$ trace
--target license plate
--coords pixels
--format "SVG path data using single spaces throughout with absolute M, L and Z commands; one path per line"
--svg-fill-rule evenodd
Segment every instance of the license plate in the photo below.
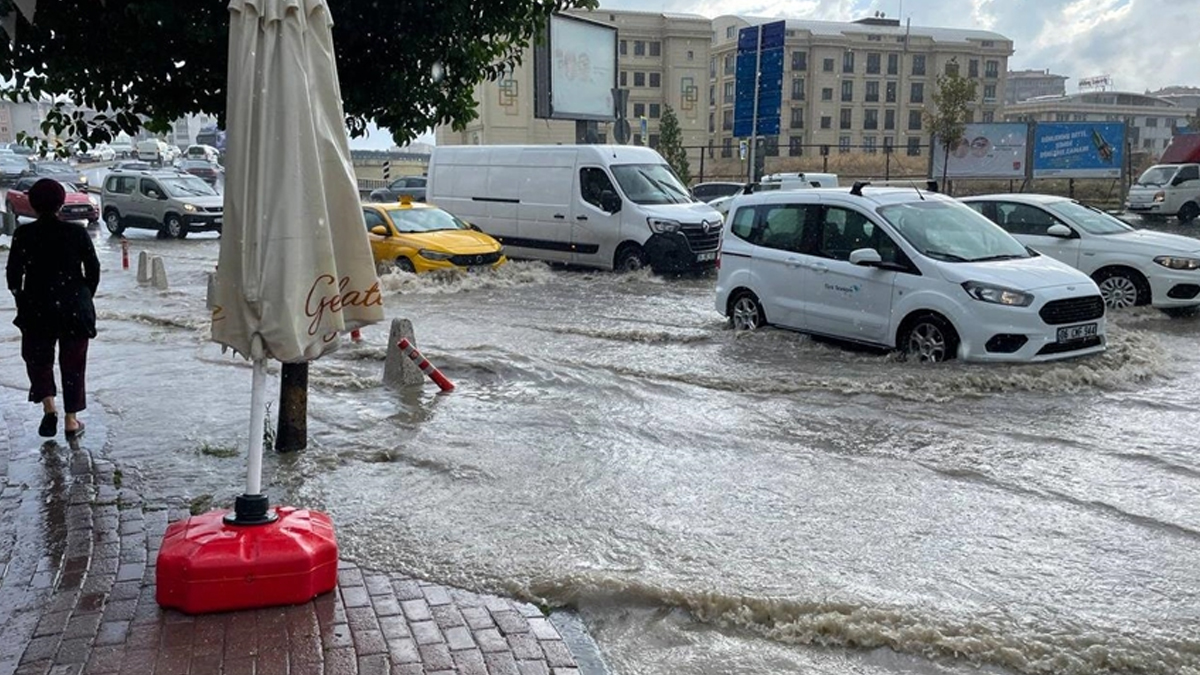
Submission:
M 482 273 L 490 270 L 492 268 L 487 265 L 474 265 L 466 267 L 469 273 Z
M 710 252 L 699 253 L 697 256 L 697 262 L 711 261 L 716 259 L 716 252 L 714 251 Z
M 1098 323 L 1090 323 L 1081 325 L 1064 327 L 1057 330 L 1057 341 L 1061 343 L 1075 341 L 1096 336 L 1098 332 Z

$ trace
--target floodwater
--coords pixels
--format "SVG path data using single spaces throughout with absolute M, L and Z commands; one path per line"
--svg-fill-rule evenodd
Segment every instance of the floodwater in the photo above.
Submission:
M 494 274 L 450 277 L 384 276 L 387 316 L 413 320 L 419 347 L 458 387 L 453 393 L 395 392 L 380 386 L 388 325 L 366 328 L 363 340 L 311 365 L 308 449 L 293 456 L 267 456 L 264 480 L 273 499 L 329 512 L 337 523 L 342 554 L 362 564 L 401 571 L 444 583 L 578 608 L 613 671 L 624 674 L 811 673 L 1200 673 L 1200 450 L 1196 442 L 1200 317 L 1171 318 L 1147 307 L 1110 316 L 1110 349 L 1101 356 L 1040 366 L 924 366 L 774 330 L 734 334 L 712 307 L 714 278 L 663 279 L 644 272 L 622 276 L 514 263 Z M 251 368 L 209 341 L 204 275 L 215 266 L 219 240 L 208 234 L 172 242 L 129 231 L 134 268 L 141 250 L 164 257 L 171 287 L 163 293 L 136 284 L 135 270 L 121 270 L 119 241 L 95 232 L 105 273 L 97 303 L 102 334 L 92 347 L 90 401 L 107 419 L 107 453 L 150 498 L 229 504 L 243 482 Z M 0 385 L 24 387 L 10 295 L 0 299 Z

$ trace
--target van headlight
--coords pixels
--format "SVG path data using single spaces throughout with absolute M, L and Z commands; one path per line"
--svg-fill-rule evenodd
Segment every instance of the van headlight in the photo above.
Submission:
M 427 249 L 421 249 L 417 252 L 420 256 L 428 260 L 439 261 L 449 261 L 453 256 L 453 254 L 444 252 L 440 252 Z
M 1165 191 L 1159 191 L 1155 193 L 1153 198 L 1153 202 L 1160 203 L 1165 201 Z
M 977 300 L 990 303 L 1010 306 L 1023 307 L 1029 306 L 1035 300 L 1033 295 L 1019 290 L 973 281 L 967 281 L 961 285 L 969 296 Z
M 1171 256 L 1159 256 L 1154 258 L 1154 262 L 1169 269 L 1182 270 L 1195 270 L 1200 269 L 1200 259 L 1187 257 Z
M 681 224 L 675 220 L 651 217 L 647 219 L 649 227 L 654 233 L 665 234 L 680 232 Z
M 197 208 L 195 205 L 186 203 L 182 205 L 184 210 L 190 212 L 196 212 Z

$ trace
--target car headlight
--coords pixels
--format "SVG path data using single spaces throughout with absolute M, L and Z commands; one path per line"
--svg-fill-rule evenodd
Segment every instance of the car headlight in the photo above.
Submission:
M 417 254 L 426 259 L 436 261 L 449 261 L 453 256 L 453 254 L 444 252 L 440 252 L 427 249 L 420 249 Z
M 647 219 L 649 227 L 654 233 L 664 234 L 680 232 L 681 225 L 678 221 L 651 217 Z
M 191 212 L 195 212 L 197 211 L 197 207 L 195 205 L 191 204 L 185 204 L 187 203 L 183 204 L 183 209 L 186 211 Z
M 86 184 L 88 183 L 88 179 L 86 175 L 80 175 L 79 180 L 80 184 Z
M 961 285 L 969 296 L 977 300 L 985 302 L 1010 306 L 1025 307 L 1033 303 L 1034 295 L 1014 289 L 973 281 L 967 281 Z
M 1195 270 L 1200 269 L 1200 259 L 1196 258 L 1173 256 L 1159 256 L 1154 258 L 1154 262 L 1169 269 L 1182 270 Z
M 1158 203 L 1165 201 L 1165 191 L 1159 191 L 1155 193 L 1153 198 L 1153 202 Z

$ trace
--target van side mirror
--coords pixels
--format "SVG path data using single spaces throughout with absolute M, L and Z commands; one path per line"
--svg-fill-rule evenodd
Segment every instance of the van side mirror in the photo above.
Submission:
M 880 254 L 875 249 L 869 248 L 855 249 L 850 253 L 849 262 L 855 265 L 866 266 L 878 266 L 882 261 Z
M 600 198 L 601 208 L 608 213 L 618 213 L 621 209 L 621 199 L 613 190 L 603 190 L 600 194 Z
M 1070 228 L 1060 223 L 1057 223 L 1047 228 L 1046 233 L 1049 236 L 1061 238 L 1072 238 L 1074 234 Z

